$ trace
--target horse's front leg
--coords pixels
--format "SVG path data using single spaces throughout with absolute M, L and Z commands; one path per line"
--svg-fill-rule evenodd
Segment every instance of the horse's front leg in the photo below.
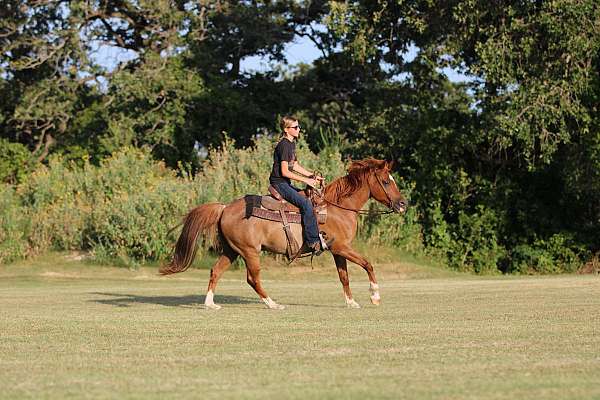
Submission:
M 379 291 L 379 286 L 376 279 L 373 268 L 372 264 L 361 255 L 349 246 L 341 246 L 343 247 L 338 247 L 333 250 L 336 256 L 342 257 L 347 260 L 357 264 L 361 266 L 367 272 L 370 283 L 369 292 L 370 290 L 370 297 L 372 304 L 379 305 L 381 301 Z M 337 264 L 337 257 L 336 258 L 336 266 Z M 338 270 L 339 273 L 339 267 Z
M 360 308 L 360 305 L 353 299 L 349 284 L 349 280 L 347 268 L 347 262 L 345 258 L 338 255 L 334 255 L 334 258 L 336 265 L 340 281 L 342 283 L 344 295 L 346 301 L 346 305 L 350 308 Z

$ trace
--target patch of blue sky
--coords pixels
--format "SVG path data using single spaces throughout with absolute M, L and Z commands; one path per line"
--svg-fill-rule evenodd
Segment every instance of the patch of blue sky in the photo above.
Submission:
M 121 63 L 125 63 L 133 60 L 137 58 L 138 54 L 134 51 L 96 41 L 92 41 L 90 44 L 91 51 L 90 56 L 93 62 L 109 71 L 113 70 Z M 286 45 L 284 52 L 288 65 L 292 66 L 300 64 L 306 64 L 311 65 L 316 59 L 321 58 L 323 54 L 309 38 L 297 36 L 294 41 Z M 276 67 L 278 63 L 274 61 L 270 60 L 268 56 L 250 56 L 241 60 L 240 67 L 241 72 L 247 73 L 264 72 L 270 71 Z M 473 82 L 473 77 L 463 73 L 457 69 L 449 66 L 443 68 L 439 68 L 438 71 L 448 77 L 448 79 L 454 82 Z M 411 45 L 403 56 L 405 62 L 410 62 L 416 57 L 418 50 L 417 46 Z M 410 73 L 401 73 L 394 80 L 402 80 L 410 78 Z
M 287 62 L 290 66 L 301 64 L 306 64 L 310 65 L 317 59 L 323 56 L 321 52 L 312 41 L 307 38 L 303 38 L 297 36 L 295 40 L 285 46 L 284 52 Z M 240 61 L 240 72 L 247 73 L 266 72 L 272 70 L 277 66 L 278 62 L 271 61 L 268 56 L 260 56 L 259 55 L 246 57 Z
M 299 64 L 311 64 L 317 59 L 322 57 L 322 53 L 317 47 L 309 38 L 297 36 L 294 41 L 285 47 L 285 54 L 287 62 L 291 66 Z M 278 64 L 269 60 L 268 56 L 251 56 L 243 59 L 240 64 L 240 70 L 246 73 L 261 72 L 265 72 L 273 69 Z M 444 74 L 450 81 L 457 82 L 473 82 L 473 77 L 463 73 L 457 69 L 449 66 L 442 68 L 438 68 L 438 72 Z M 417 46 L 411 45 L 403 56 L 405 62 L 410 62 L 417 56 L 418 50 Z M 410 73 L 402 73 L 394 78 L 394 80 L 401 81 L 410 78 Z

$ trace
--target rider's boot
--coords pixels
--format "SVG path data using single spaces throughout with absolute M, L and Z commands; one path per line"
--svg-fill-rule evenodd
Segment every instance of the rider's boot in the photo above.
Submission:
M 290 263 L 294 261 L 297 258 L 303 255 L 307 255 L 318 256 L 322 254 L 326 250 L 330 249 L 331 244 L 334 242 L 334 238 L 332 238 L 323 242 L 319 241 L 309 245 L 309 244 L 303 241 L 303 244 L 296 254 L 291 258 Z

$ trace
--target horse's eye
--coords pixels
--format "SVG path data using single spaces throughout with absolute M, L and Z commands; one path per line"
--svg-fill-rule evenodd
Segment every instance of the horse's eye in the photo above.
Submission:
M 387 186 L 388 184 L 389 186 L 390 182 L 386 180 L 385 181 L 384 179 L 383 184 Z

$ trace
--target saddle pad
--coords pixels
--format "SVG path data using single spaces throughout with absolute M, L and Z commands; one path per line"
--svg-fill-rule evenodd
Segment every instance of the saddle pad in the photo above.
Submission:
M 253 207 L 251 215 L 260 218 L 278 222 L 282 222 L 281 216 L 279 211 L 273 211 L 262 208 L 257 207 Z M 285 212 L 286 217 L 289 223 L 301 224 L 301 214 L 297 213 Z M 325 213 L 318 213 L 317 216 L 317 220 L 319 224 L 325 224 L 327 215 Z
M 247 195 L 244 197 L 245 205 L 245 219 L 253 216 L 259 218 L 283 223 L 279 211 L 273 211 L 265 209 L 261 205 L 262 196 L 256 195 Z M 289 223 L 301 223 L 301 214 L 297 213 L 286 212 L 286 216 Z M 325 224 L 327 217 L 326 209 L 317 213 L 317 220 L 319 224 Z

